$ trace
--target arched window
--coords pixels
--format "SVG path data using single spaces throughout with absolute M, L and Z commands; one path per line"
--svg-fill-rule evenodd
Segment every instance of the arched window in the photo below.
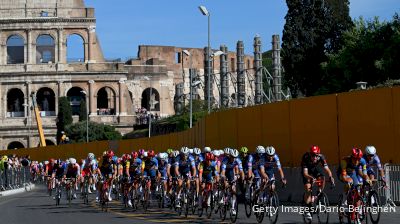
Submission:
M 7 64 L 23 64 L 24 62 L 24 40 L 21 36 L 17 35 L 11 35 L 7 40 Z
M 148 88 L 143 91 L 142 96 L 141 104 L 142 108 L 146 108 L 149 112 L 149 110 L 154 111 L 160 111 L 160 96 L 158 92 L 155 88 Z
M 80 115 L 80 105 L 82 100 L 85 100 L 85 97 L 81 91 L 83 91 L 84 90 L 78 87 L 73 87 L 67 92 L 67 96 L 70 102 L 70 103 L 72 110 L 72 115 Z
M 39 90 L 36 95 L 36 97 L 37 103 L 41 112 L 41 116 L 54 116 L 56 115 L 55 110 L 55 95 L 52 89 L 46 87 L 39 89 Z
M 15 141 L 13 142 L 11 142 L 7 147 L 8 150 L 12 150 L 25 148 L 25 147 L 21 142 Z
M 55 61 L 55 42 L 52 36 L 45 34 L 47 35 L 41 35 L 37 38 L 36 47 L 36 60 L 38 64 L 43 63 L 54 63 Z
M 80 35 L 76 34 L 71 34 L 67 39 L 67 63 L 84 63 L 85 61 L 84 53 L 85 49 L 84 48 L 84 41 L 82 37 Z
M 51 146 L 56 144 L 52 141 L 47 139 L 46 139 L 45 138 L 46 146 Z M 39 143 L 37 147 L 40 147 L 40 143 Z
M 116 98 L 115 93 L 110 87 L 104 87 L 100 89 L 97 94 L 97 105 L 98 115 L 115 115 L 116 102 Z
M 23 105 L 24 105 L 24 96 L 23 92 L 19 89 L 14 88 L 14 89 L 9 90 L 7 94 L 7 117 L 24 117 L 24 113 L 25 109 Z

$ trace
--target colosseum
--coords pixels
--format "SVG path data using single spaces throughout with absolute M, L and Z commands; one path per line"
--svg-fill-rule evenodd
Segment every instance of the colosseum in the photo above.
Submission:
M 145 108 L 153 113 L 163 117 L 175 114 L 177 91 L 180 91 L 183 98 L 187 98 L 190 90 L 189 69 L 193 68 L 198 79 L 204 84 L 205 48 L 186 48 L 170 46 L 139 46 L 137 58 L 124 61 L 112 61 L 105 59 L 101 47 L 100 41 L 96 33 L 95 9 L 86 7 L 83 0 L 0 0 L 0 93 L 1 97 L 0 116 L 0 149 L 8 149 L 37 147 L 39 143 L 35 117 L 32 108 L 31 93 L 35 96 L 41 115 L 47 144 L 56 144 L 56 121 L 58 110 L 57 106 L 59 97 L 67 96 L 71 104 L 74 122 L 78 121 L 79 106 L 82 99 L 88 99 L 90 121 L 113 125 L 123 134 L 132 131 L 137 117 L 136 111 L 140 108 Z M 228 52 L 222 56 L 213 58 L 213 71 L 217 74 L 220 68 L 220 60 L 224 56 L 229 71 L 235 72 L 237 64 L 236 52 Z M 75 59 L 68 58 L 69 44 L 70 38 L 78 38 L 83 46 L 82 58 Z M 212 86 L 213 103 L 218 107 L 219 86 L 218 81 L 214 80 Z M 245 56 L 243 61 L 244 67 L 251 69 L 254 60 L 252 56 Z M 204 98 L 204 85 L 199 85 L 195 92 L 199 98 Z M 229 85 L 229 93 L 235 93 L 234 85 Z M 250 91 L 252 85 L 247 83 L 246 91 Z M 234 104 L 234 94 L 229 102 Z M 228 79 L 233 83 L 235 77 Z

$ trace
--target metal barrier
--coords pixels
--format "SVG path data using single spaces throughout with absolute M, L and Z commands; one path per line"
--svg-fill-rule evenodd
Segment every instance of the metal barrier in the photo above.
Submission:
M 23 187 L 25 187 L 30 184 L 30 170 L 29 166 L 23 167 L 25 166 L 18 165 L 20 166 L 10 166 L 8 165 L 2 172 L 0 169 L 0 191 L 15 189 Z
M 385 197 L 386 204 L 393 205 L 395 204 L 393 203 L 400 203 L 400 165 L 385 164 L 384 167 L 385 174 L 386 180 L 389 186 L 388 188 L 384 188 L 380 191 L 380 195 L 384 195 Z

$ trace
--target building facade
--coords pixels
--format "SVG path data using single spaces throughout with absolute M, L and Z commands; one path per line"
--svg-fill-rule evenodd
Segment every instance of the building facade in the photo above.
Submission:
M 162 117 L 175 114 L 174 99 L 177 84 L 182 83 L 185 98 L 189 92 L 189 68 L 196 68 L 199 79 L 204 82 L 204 49 L 161 46 L 139 46 L 138 58 L 125 61 L 110 61 L 105 59 L 96 32 L 95 9 L 86 7 L 83 0 L 0 0 L 0 149 L 30 148 L 39 146 L 39 141 L 35 117 L 32 108 L 32 99 L 35 99 L 40 110 L 47 144 L 56 144 L 56 121 L 58 110 L 58 98 L 66 96 L 70 101 L 74 116 L 74 123 L 78 120 L 80 102 L 85 99 L 88 104 L 90 121 L 113 125 L 123 134 L 133 130 L 139 108 L 146 108 Z M 83 57 L 78 59 L 68 58 L 69 39 L 73 37 L 81 40 Z M 236 53 L 228 53 L 230 70 L 235 71 Z M 253 57 L 245 56 L 245 64 L 249 69 L 253 63 Z M 214 72 L 219 73 L 219 58 L 214 58 Z M 219 95 L 218 82 L 214 80 L 214 96 Z M 198 93 L 200 98 L 205 98 L 200 86 Z M 191 53 L 190 57 L 184 55 L 182 50 L 187 50 Z M 248 85 L 249 92 L 251 88 L 250 81 Z

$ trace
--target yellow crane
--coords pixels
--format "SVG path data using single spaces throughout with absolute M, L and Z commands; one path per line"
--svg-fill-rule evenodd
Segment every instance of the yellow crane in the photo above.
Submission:
M 40 139 L 40 147 L 45 147 L 46 145 L 45 136 L 44 138 L 44 133 L 42 125 L 42 122 L 39 109 L 37 105 L 36 98 L 34 93 L 31 93 L 31 97 L 34 111 L 37 123 L 37 126 Z

